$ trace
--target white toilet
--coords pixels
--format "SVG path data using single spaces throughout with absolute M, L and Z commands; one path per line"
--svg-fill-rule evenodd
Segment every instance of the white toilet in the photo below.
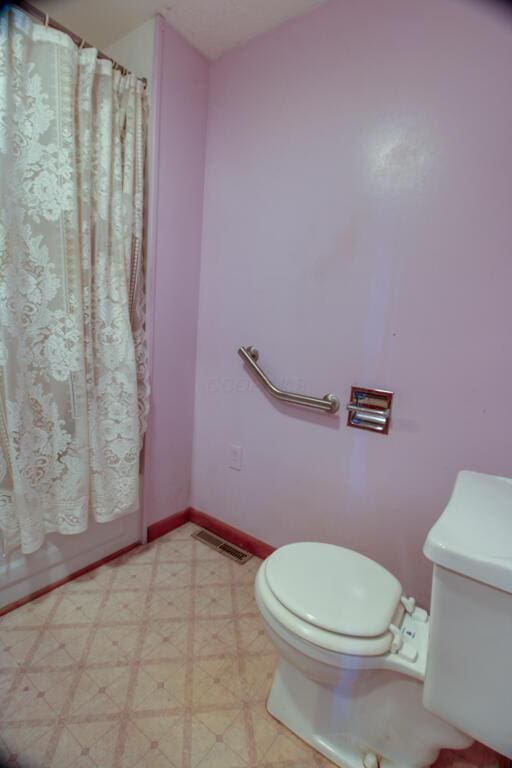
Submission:
M 260 567 L 256 581 L 256 599 L 271 638 L 280 654 L 267 705 L 269 712 L 297 735 L 342 768 L 431 766 L 441 748 L 464 748 L 476 739 L 512 758 L 512 480 L 466 471 L 460 473 L 448 506 L 427 537 L 424 553 L 434 564 L 431 616 L 404 596 L 399 581 L 377 563 L 351 550 L 326 544 L 304 542 L 284 546 L 272 554 Z

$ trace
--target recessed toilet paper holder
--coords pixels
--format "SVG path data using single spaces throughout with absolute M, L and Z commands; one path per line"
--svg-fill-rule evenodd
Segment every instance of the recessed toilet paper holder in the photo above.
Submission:
M 393 396 L 394 393 L 386 390 L 374 389 L 353 386 L 351 389 L 350 402 L 345 406 L 348 412 L 347 421 L 347 426 L 373 431 L 384 435 L 388 434 L 391 418 L 391 411 Z

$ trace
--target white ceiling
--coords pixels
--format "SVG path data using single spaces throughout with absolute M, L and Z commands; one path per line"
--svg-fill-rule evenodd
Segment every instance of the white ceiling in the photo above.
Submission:
M 157 13 L 162 13 L 171 25 L 197 49 L 211 59 L 217 58 L 230 49 L 241 44 L 289 19 L 307 12 L 322 4 L 326 0 L 86 0 L 36 0 L 35 4 L 62 24 L 78 34 L 97 47 L 105 49 Z
M 172 26 L 179 32 L 194 46 L 211 59 L 217 58 L 230 49 L 241 44 L 289 19 L 307 12 L 320 5 L 324 0 L 167 0 L 166 8 L 163 14 Z

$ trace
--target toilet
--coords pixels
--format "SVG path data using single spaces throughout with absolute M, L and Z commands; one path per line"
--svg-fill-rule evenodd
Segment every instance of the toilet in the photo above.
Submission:
M 267 703 L 268 711 L 295 734 L 342 768 L 415 767 L 432 765 L 441 748 L 463 749 L 476 739 L 512 759 L 512 479 L 465 471 L 459 473 L 449 504 L 428 535 L 423 552 L 434 564 L 430 615 L 405 594 L 398 579 L 374 561 L 354 551 L 330 544 L 302 542 L 281 547 L 263 562 L 256 577 L 256 600 L 267 630 L 280 656 Z

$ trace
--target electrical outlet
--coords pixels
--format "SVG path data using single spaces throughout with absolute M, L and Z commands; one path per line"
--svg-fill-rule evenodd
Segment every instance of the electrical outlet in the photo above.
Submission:
M 242 446 L 235 444 L 230 444 L 229 449 L 229 468 L 238 471 L 242 470 Z

